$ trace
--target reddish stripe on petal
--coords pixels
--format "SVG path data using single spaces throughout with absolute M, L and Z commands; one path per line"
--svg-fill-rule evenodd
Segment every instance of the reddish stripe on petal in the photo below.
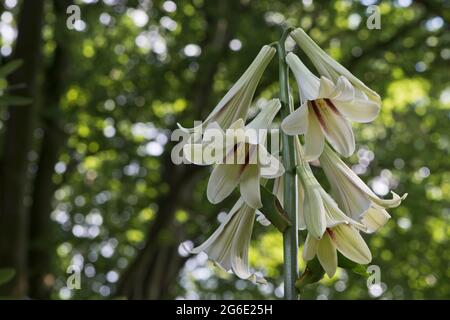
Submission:
M 236 155 L 238 148 L 238 144 L 234 144 L 233 149 L 230 149 L 230 151 L 228 153 L 224 155 L 223 162 L 225 164 L 228 162 L 226 161 L 229 156 L 233 154 L 233 163 L 236 159 Z
M 250 149 L 250 145 L 246 144 L 244 144 L 244 148 L 245 156 L 244 164 L 241 166 L 240 170 L 240 174 L 242 174 L 242 173 L 245 169 L 250 163 L 250 155 L 251 150 Z
M 249 144 L 245 144 L 245 153 L 246 151 L 245 160 L 245 164 L 249 164 L 250 156 L 250 146 Z
M 320 112 L 319 108 L 314 100 L 313 99 L 310 103 L 315 114 L 320 124 L 325 131 L 326 129 L 326 125 L 323 117 Z
M 340 112 L 339 111 L 330 99 L 323 99 L 330 108 L 335 114 L 340 115 Z
M 333 230 L 329 228 L 327 228 L 326 231 L 331 238 L 331 239 L 335 240 L 336 236 Z
M 241 165 L 239 172 L 239 176 L 242 174 L 246 167 L 247 167 L 248 163 L 244 163 L 246 164 Z

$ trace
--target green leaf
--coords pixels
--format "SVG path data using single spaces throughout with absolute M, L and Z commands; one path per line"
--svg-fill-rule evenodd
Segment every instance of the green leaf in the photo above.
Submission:
M 14 60 L 1 67 L 0 68 L 0 78 L 1 78 L 5 77 L 19 68 L 22 64 L 23 63 L 22 60 Z
M 340 267 L 351 271 L 362 276 L 367 277 L 370 275 L 367 271 L 367 265 L 364 265 L 356 263 L 347 258 L 340 253 L 338 251 L 338 266 Z
M 306 267 L 304 271 L 297 281 L 295 285 L 298 290 L 300 291 L 306 287 L 307 286 L 316 283 L 321 280 L 324 276 L 325 275 L 325 271 L 316 257 L 312 260 L 308 262 Z
M 16 273 L 14 269 L 10 268 L 2 268 L 4 269 L 0 269 L 0 285 L 2 285 L 8 282 L 14 277 Z
M 6 96 L 0 96 L 0 105 L 4 105 L 21 106 L 30 104 L 32 101 L 31 99 L 22 97 L 5 95 Z
M 261 210 L 265 216 L 280 232 L 284 232 L 291 224 L 286 213 L 283 208 L 277 197 L 265 187 L 263 185 L 261 188 L 261 197 L 263 206 Z

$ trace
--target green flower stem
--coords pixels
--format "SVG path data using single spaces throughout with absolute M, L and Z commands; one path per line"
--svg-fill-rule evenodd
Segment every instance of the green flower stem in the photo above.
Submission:
M 280 129 L 282 136 L 282 160 L 286 171 L 284 177 L 284 208 L 292 225 L 283 232 L 284 269 L 284 287 L 285 299 L 290 300 L 296 300 L 297 298 L 295 283 L 298 277 L 298 227 L 296 208 L 296 196 L 295 173 L 295 158 L 293 137 L 285 134 Z M 285 41 L 291 30 L 291 28 L 284 30 L 282 37 L 277 44 L 279 67 L 280 99 L 282 105 L 281 110 L 281 114 L 283 119 L 289 115 L 291 110 L 289 92 L 289 86 L 288 67 L 285 61 L 286 52 L 285 49 Z

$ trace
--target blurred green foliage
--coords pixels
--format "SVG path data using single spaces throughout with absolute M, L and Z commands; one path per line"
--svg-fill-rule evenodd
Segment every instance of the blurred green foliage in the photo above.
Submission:
M 14 60 L 7 63 L 0 68 L 0 108 L 9 105 L 13 105 L 18 106 L 25 105 L 30 103 L 29 99 L 21 97 L 8 94 L 9 87 L 7 82 L 6 77 L 19 68 L 22 64 L 22 60 Z
M 15 275 L 15 271 L 14 269 L 6 268 L 2 268 L 4 269 L 0 269 L 0 285 L 2 285 L 6 283 L 11 280 L 14 276 Z
M 192 122 L 208 112 L 251 62 L 261 46 L 277 40 L 283 24 L 302 27 L 325 49 L 383 97 L 383 110 L 375 122 L 355 127 L 358 152 L 347 161 L 379 194 L 386 195 L 387 188 L 409 195 L 399 208 L 391 210 L 392 220 L 377 234 L 366 237 L 374 257 L 373 263 L 381 268 L 382 291 L 369 292 L 364 277 L 341 269 L 333 279 L 326 278 L 303 293 L 305 298 L 351 299 L 374 298 L 405 299 L 450 298 L 450 125 L 450 54 L 449 9 L 439 1 L 300 1 L 242 0 L 242 11 L 227 10 L 226 22 L 235 24 L 229 46 L 221 56 L 213 81 L 213 89 L 199 113 L 192 109 L 193 99 L 192 85 L 215 54 L 203 46 L 211 18 L 222 13 L 206 0 L 144 1 L 78 1 L 82 9 L 83 29 L 68 32 L 68 45 L 70 49 L 70 83 L 62 98 L 58 115 L 68 139 L 55 166 L 53 181 L 57 186 L 53 201 L 54 251 L 50 281 L 54 287 L 52 298 L 114 298 L 119 278 L 144 246 L 148 229 L 158 216 L 157 200 L 170 190 L 161 172 L 167 160 L 162 153 L 170 147 L 170 131 L 177 121 L 190 128 Z M 282 239 L 276 228 L 255 224 L 250 259 L 251 265 L 264 273 L 270 283 L 260 287 L 223 273 L 205 261 L 205 256 L 185 257 L 186 263 L 173 280 L 177 287 L 175 297 L 200 298 L 276 298 L 281 296 L 282 270 Z M 231 207 L 229 202 L 214 206 L 207 202 L 205 192 L 207 173 L 206 168 L 192 186 L 186 186 L 189 200 L 176 204 L 175 223 L 183 229 L 182 239 L 200 243 L 218 226 L 217 215 Z M 272 63 L 264 75 L 257 93 L 260 97 L 269 98 L 277 94 L 277 65 Z M 45 19 L 44 50 L 47 64 L 55 46 L 54 32 L 51 25 L 55 15 L 48 8 Z M 381 11 L 381 30 L 368 30 L 365 25 L 367 4 L 378 3 Z M 82 267 L 81 291 L 66 289 L 67 269 L 72 263 Z M 174 238 L 169 227 L 160 240 Z M 1 109 L 0 131 L 7 114 Z M 37 155 L 35 151 L 30 157 L 36 161 Z M 39 127 L 34 134 L 39 137 Z

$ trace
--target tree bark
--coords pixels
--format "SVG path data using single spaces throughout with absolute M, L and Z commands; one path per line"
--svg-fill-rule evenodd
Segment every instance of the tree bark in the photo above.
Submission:
M 1 287 L 0 295 L 8 295 L 22 298 L 27 292 L 27 265 L 26 261 L 27 243 L 26 237 L 27 229 L 27 217 L 25 207 L 25 198 L 27 182 L 28 156 L 32 144 L 33 118 L 35 114 L 35 103 L 19 107 L 9 106 L 9 117 L 6 124 L 0 172 L 0 267 L 13 267 L 16 271 L 16 277 L 5 286 Z M 44 0 L 24 0 L 21 8 L 18 27 L 18 35 L 14 54 L 14 58 L 23 60 L 23 65 L 9 77 L 9 84 L 13 86 L 20 84 L 24 86 L 14 91 L 15 95 L 35 99 L 36 79 L 40 60 L 41 44 L 41 33 L 43 21 L 44 5 Z
M 55 243 L 50 216 L 52 209 L 52 201 L 56 186 L 52 180 L 55 165 L 58 159 L 60 150 L 66 140 L 66 136 L 62 128 L 59 106 L 60 100 L 66 87 L 68 66 L 68 50 L 64 44 L 67 39 L 67 29 L 65 25 L 65 9 L 74 1 L 68 0 L 53 0 L 53 7 L 56 17 L 56 21 L 54 26 L 56 47 L 54 52 L 53 61 L 45 73 L 44 100 L 43 107 L 40 113 L 44 131 L 39 153 L 38 170 L 34 182 L 32 198 L 33 202 L 30 210 L 29 255 L 29 264 L 32 268 L 29 273 L 29 294 L 31 298 L 42 299 L 48 299 L 54 284 L 54 277 L 52 271 L 52 260 L 55 249 Z
M 170 158 L 171 146 L 167 145 L 164 154 L 165 159 L 164 164 L 163 179 L 168 182 L 170 188 L 168 193 L 157 201 L 158 209 L 157 215 L 147 234 L 146 244 L 122 276 L 118 287 L 117 296 L 122 296 L 131 299 L 167 299 L 174 298 L 176 294 L 176 286 L 178 273 L 183 264 L 184 259 L 178 255 L 178 247 L 182 239 L 182 231 L 173 219 L 181 198 L 185 192 L 191 190 L 190 185 L 195 177 L 195 173 L 200 171 L 199 167 L 174 165 Z M 205 53 L 201 62 L 197 78 L 192 84 L 192 94 L 189 98 L 192 107 L 189 111 L 199 115 L 204 112 L 204 107 L 211 95 L 213 82 L 220 61 L 224 56 L 236 28 L 236 20 L 238 16 L 240 1 L 222 1 L 211 2 L 214 8 L 209 8 L 213 14 L 207 17 L 208 28 L 202 48 Z

